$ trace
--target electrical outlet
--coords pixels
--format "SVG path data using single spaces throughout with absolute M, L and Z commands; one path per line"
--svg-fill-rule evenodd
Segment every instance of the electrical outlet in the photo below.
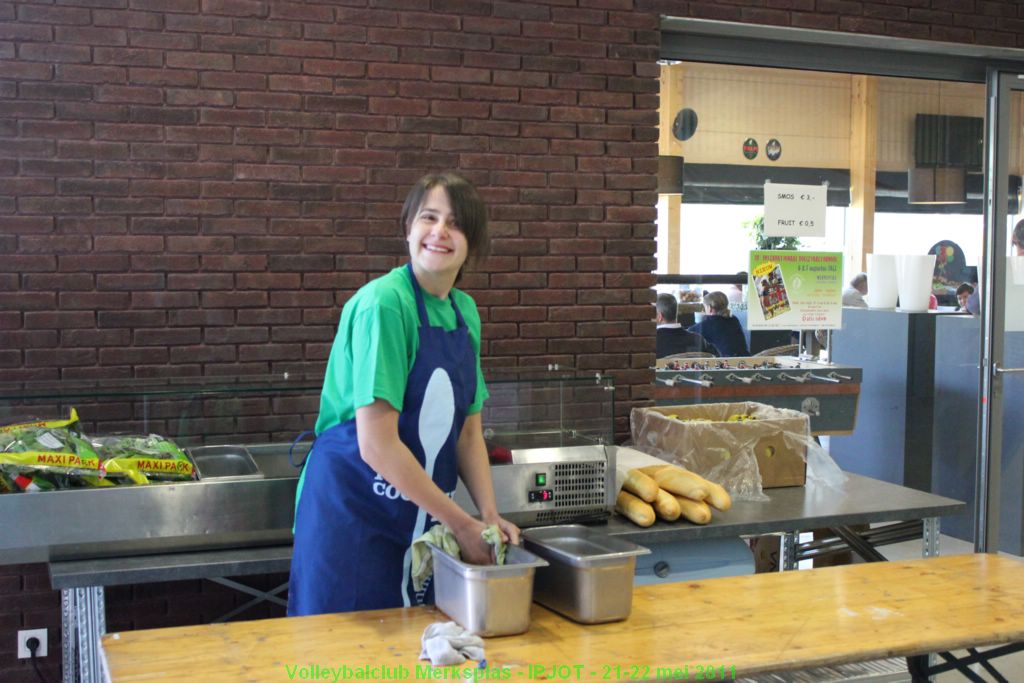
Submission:
M 19 659 L 31 658 L 31 653 L 26 644 L 29 639 L 33 637 L 37 638 L 40 644 L 36 652 L 36 657 L 46 657 L 48 652 L 47 643 L 47 629 L 28 629 L 18 631 L 18 645 L 17 653 Z

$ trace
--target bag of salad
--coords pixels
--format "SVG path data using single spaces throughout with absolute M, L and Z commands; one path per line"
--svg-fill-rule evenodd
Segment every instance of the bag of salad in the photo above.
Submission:
M 195 468 L 185 452 L 172 441 L 155 433 L 147 436 L 131 435 L 121 435 L 97 437 L 91 439 L 100 456 L 104 470 L 108 476 L 125 475 L 137 483 L 144 483 L 148 480 L 180 481 L 195 479 Z
M 78 413 L 72 407 L 69 418 L 58 420 L 39 420 L 0 426 L 0 468 L 8 475 L 35 473 L 46 475 L 82 475 L 103 476 L 100 459 L 87 440 L 78 432 Z

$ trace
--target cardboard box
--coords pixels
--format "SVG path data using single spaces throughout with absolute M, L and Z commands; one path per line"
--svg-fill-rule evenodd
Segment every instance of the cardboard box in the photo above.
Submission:
M 807 442 L 811 439 L 808 414 L 752 402 L 634 408 L 631 418 L 632 437 L 635 448 L 674 462 L 715 481 L 732 490 L 744 488 L 742 479 L 748 478 L 755 460 L 762 489 L 805 485 Z M 736 420 L 736 416 L 754 418 Z

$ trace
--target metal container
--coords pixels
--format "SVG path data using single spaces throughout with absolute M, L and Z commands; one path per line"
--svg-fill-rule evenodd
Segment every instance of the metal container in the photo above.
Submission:
M 561 525 L 523 530 L 524 545 L 527 549 L 549 562 L 549 566 L 538 570 L 535 582 L 535 601 L 580 623 L 599 623 L 623 620 L 630 616 L 636 557 L 650 553 L 649 549 L 622 539 L 611 537 L 582 525 Z
M 464 563 L 431 544 L 434 570 L 434 590 L 436 606 L 470 632 L 483 636 L 513 635 L 525 632 L 529 626 L 535 568 L 548 566 L 547 562 L 518 546 L 508 545 L 505 565 L 475 565 Z
M 188 452 L 194 463 L 199 479 L 224 478 L 259 478 L 263 475 L 248 449 L 242 446 L 228 445 L 216 445 L 191 448 Z

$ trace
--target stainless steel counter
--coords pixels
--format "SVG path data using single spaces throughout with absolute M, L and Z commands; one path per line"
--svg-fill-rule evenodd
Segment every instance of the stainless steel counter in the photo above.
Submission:
M 659 523 L 643 530 L 616 514 L 604 525 L 598 524 L 593 527 L 638 543 L 666 543 L 701 539 L 743 536 L 869 523 L 926 519 L 961 513 L 966 509 L 965 503 L 856 475 L 851 475 L 841 491 L 813 486 L 771 489 L 768 502 L 736 501 L 730 511 L 714 513 L 713 521 L 704 527 L 683 522 Z M 291 553 L 289 531 L 283 544 L 259 548 L 242 548 L 122 558 L 89 559 L 51 563 L 51 575 L 54 588 L 72 588 L 239 575 L 288 571 Z M 289 509 L 287 525 L 290 530 L 291 513 Z
M 703 526 L 677 522 L 669 523 L 659 521 L 649 528 L 639 528 L 616 514 L 607 524 L 608 533 L 639 543 L 756 535 L 868 523 L 914 520 L 958 514 L 967 510 L 963 502 L 850 473 L 845 484 L 840 490 L 817 486 L 811 481 L 806 486 L 771 489 L 766 490 L 770 500 L 766 502 L 734 501 L 732 508 L 725 512 L 714 511 L 711 524 Z
M 147 486 L 68 490 L 30 494 L 11 494 L 0 496 L 0 519 L 4 519 L 9 532 L 0 536 L 0 564 L 54 561 L 291 544 L 294 497 L 299 472 L 288 463 L 287 443 L 249 446 L 264 478 L 244 480 L 220 479 L 192 482 L 152 484 Z M 305 457 L 305 448 L 296 448 L 296 459 Z

